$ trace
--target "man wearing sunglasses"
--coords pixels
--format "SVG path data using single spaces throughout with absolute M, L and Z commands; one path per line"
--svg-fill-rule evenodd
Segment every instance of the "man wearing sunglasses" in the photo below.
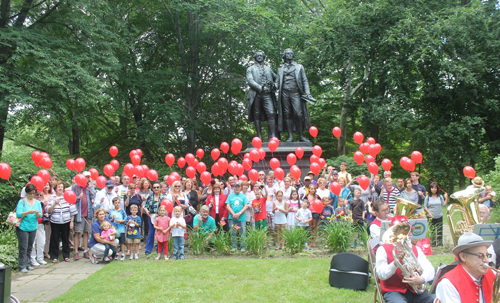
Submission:
M 495 275 L 492 270 L 484 266 L 489 260 L 489 255 L 487 250 L 493 241 L 484 241 L 482 237 L 473 233 L 465 233 L 458 239 L 458 244 L 452 251 L 458 259 L 459 264 L 455 268 L 444 275 L 439 282 L 436 291 L 436 295 L 441 303 L 460 302 L 491 302 L 493 291 L 493 286 Z

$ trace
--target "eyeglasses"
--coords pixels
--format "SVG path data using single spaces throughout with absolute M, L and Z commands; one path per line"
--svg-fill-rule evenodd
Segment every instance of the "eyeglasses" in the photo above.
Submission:
M 180 188 L 182 186 L 173 186 L 176 188 Z
M 154 186 L 153 189 L 160 189 L 160 187 L 156 186 Z
M 477 254 L 464 251 L 463 252 L 463 253 L 476 256 L 477 257 L 481 260 L 484 260 L 485 257 L 489 259 L 490 257 L 491 259 L 492 254 L 489 254 L 489 253 L 485 255 L 483 253 L 479 253 Z

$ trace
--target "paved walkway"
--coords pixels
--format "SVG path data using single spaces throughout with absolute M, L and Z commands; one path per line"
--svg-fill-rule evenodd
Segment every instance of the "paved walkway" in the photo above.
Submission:
M 29 271 L 27 274 L 17 273 L 12 277 L 11 286 L 11 292 L 19 301 L 32 303 L 39 302 L 47 302 L 61 295 L 70 289 L 73 285 L 86 278 L 97 271 L 102 268 L 105 264 L 101 264 L 95 265 L 91 263 L 89 259 L 79 259 L 79 261 L 61 262 L 55 264 L 51 263 L 37 267 L 33 271 Z

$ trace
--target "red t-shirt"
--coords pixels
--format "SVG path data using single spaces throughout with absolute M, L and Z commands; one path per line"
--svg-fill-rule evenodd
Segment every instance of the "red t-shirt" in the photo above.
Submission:
M 252 206 L 254 210 L 255 216 L 254 214 L 255 220 L 255 221 L 259 221 L 262 220 L 267 219 L 266 206 L 266 200 L 268 200 L 264 197 L 259 198 L 261 199 L 254 199 L 252 202 Z
M 88 217 L 88 204 L 86 192 L 86 188 L 82 188 L 84 189 L 82 191 L 83 195 L 81 199 L 81 216 L 84 217 Z

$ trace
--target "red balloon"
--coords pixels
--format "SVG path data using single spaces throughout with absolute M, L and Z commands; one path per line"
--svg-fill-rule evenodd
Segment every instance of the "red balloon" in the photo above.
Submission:
M 76 196 L 75 192 L 72 190 L 66 190 L 63 195 L 65 201 L 66 201 L 70 204 L 76 204 L 77 197 Z
M 140 157 L 142 157 L 143 153 L 141 149 L 136 149 L 137 155 Z
M 135 172 L 135 166 L 133 164 L 129 163 L 124 166 L 124 171 L 126 175 L 130 178 L 132 178 Z
M 244 159 L 242 163 L 244 170 L 249 171 L 252 167 L 253 162 L 249 158 L 245 158 L 247 159 Z
M 220 157 L 218 161 L 219 167 L 221 172 L 225 172 L 226 171 L 228 166 L 228 162 L 226 158 L 221 157 L 221 159 Z
M 290 172 L 291 174 L 294 179 L 299 179 L 301 174 L 301 171 L 299 167 L 295 165 L 293 165 L 292 167 L 291 165 Z
M 372 137 L 369 137 L 366 141 L 366 143 L 370 144 L 368 145 L 375 144 L 376 144 L 376 140 Z
M 243 165 L 242 164 L 238 164 L 238 170 L 236 175 L 239 177 L 242 175 L 243 175 L 244 171 Z
M 130 158 L 132 159 L 133 156 L 138 155 L 138 154 L 137 150 L 131 150 L 129 154 Z
M 244 159 L 250 159 L 250 153 L 245 153 L 244 155 Z
M 321 157 L 322 152 L 322 148 L 318 145 L 315 145 L 312 150 L 313 154 L 317 156 L 317 157 Z
M 405 156 L 400 159 L 400 164 L 403 169 L 407 170 L 406 168 L 408 157 Z
M 90 170 L 89 168 L 90 175 L 91 173 L 91 178 L 92 180 L 96 180 L 99 175 L 99 173 L 97 169 L 93 168 L 91 168 Z
M 44 169 L 42 169 L 38 171 L 37 175 L 43 179 L 45 185 L 50 179 L 50 175 L 48 171 Z
M 229 144 L 226 142 L 222 142 L 220 146 L 220 149 L 226 154 L 228 153 L 229 149 Z
M 376 145 L 375 144 L 371 144 L 368 148 L 368 150 L 369 154 L 373 157 L 376 157 L 377 153 L 378 154 Z
M 380 144 L 379 143 L 375 143 L 375 145 L 377 153 L 378 155 L 380 153 L 382 148 Z
M 360 132 L 355 132 L 353 136 L 354 140 L 357 144 L 362 144 L 363 142 L 364 137 L 362 133 Z
M 471 179 L 475 178 L 476 174 L 476 173 L 474 168 L 470 166 L 467 166 L 463 168 L 463 172 L 465 176 Z M 0 168 L 0 174 L 1 172 L 1 166 Z
M 365 143 L 360 144 L 359 148 L 360 152 L 362 152 L 364 154 L 368 153 L 370 144 L 365 142 Z
M 186 161 L 183 157 L 179 157 L 181 158 L 178 158 L 177 163 L 177 165 L 181 168 L 182 168 L 186 165 Z
M 340 128 L 336 126 L 336 128 L 335 126 L 332 130 L 332 134 L 337 138 L 339 138 L 339 137 L 341 134 L 341 130 Z
M 218 162 L 217 162 L 212 165 L 211 170 L 212 174 L 216 177 L 219 176 L 219 169 Z
M 220 150 L 216 148 L 214 148 L 214 150 L 213 148 L 211 152 L 211 156 L 213 160 L 214 161 L 215 161 L 219 158 L 220 154 Z
M 364 160 L 363 152 L 362 154 L 360 151 L 356 151 L 353 156 L 353 158 L 357 164 L 361 166 Z
M 195 177 L 196 171 L 193 167 L 189 166 L 186 169 L 186 174 L 189 178 L 193 179 Z
M 262 144 L 262 140 L 258 137 L 254 137 L 252 140 L 252 145 L 257 149 L 261 148 Z
M 40 158 L 39 160 L 40 152 L 38 151 L 33 151 L 31 155 L 33 161 L 36 166 L 38 167 L 40 166 L 39 163 Z
M 31 178 L 30 183 L 32 183 L 36 187 L 38 191 L 43 191 L 43 188 L 45 184 L 44 180 L 39 176 L 35 176 Z
M 271 140 L 268 144 L 268 147 L 271 152 L 274 152 L 277 148 L 279 144 L 279 141 L 275 140 Z
M 201 160 L 203 158 L 204 154 L 204 150 L 202 149 L 198 149 L 196 152 L 197 157 Z
M 367 190 L 368 186 L 369 188 L 370 182 L 369 177 L 368 179 L 365 175 L 361 176 L 358 180 L 358 182 L 360 186 L 363 190 Z
M 365 160 L 365 161 L 367 164 L 373 162 L 375 162 L 374 156 L 373 158 L 371 155 L 366 155 Z
M 82 158 L 77 158 L 74 162 L 75 170 L 76 168 L 77 172 L 81 172 L 85 168 L 86 164 L 84 159 Z
M 318 134 L 318 130 L 315 126 L 311 126 L 309 129 L 309 132 L 312 137 L 316 138 Z
M 161 202 L 161 205 L 165 205 L 166 209 L 168 213 L 172 213 L 173 211 L 173 206 L 174 208 L 172 201 L 171 201 L 167 199 L 163 199 Z M 172 185 L 170 184 L 169 184 L 170 186 Z
M 172 186 L 173 182 L 177 181 L 176 180 L 174 176 L 169 176 L 167 179 L 167 184 L 170 186 Z
M 315 174 L 313 175 L 318 175 L 321 169 L 320 165 L 317 163 L 311 163 L 310 166 L 310 170 Z
M 143 177 L 147 177 L 147 174 L 149 170 L 149 167 L 148 166 L 143 164 L 142 166 L 141 164 L 141 166 L 143 170 Z
M 187 155 L 186 153 L 185 159 L 188 165 L 189 166 L 190 166 L 194 167 L 195 161 L 196 160 L 194 155 L 190 153 L 188 153 Z
M 96 184 L 99 188 L 103 189 L 105 186 L 106 181 L 107 183 L 107 178 L 103 176 L 98 176 L 96 179 Z
M 368 166 L 368 171 L 373 174 L 378 174 L 379 170 L 379 169 L 378 165 L 374 162 L 369 162 L 367 166 Z
M 341 191 L 341 187 L 339 183 L 335 181 L 330 184 L 330 189 L 335 195 L 339 196 L 339 195 Z
M 406 162 L 407 162 L 406 166 L 406 170 L 407 170 L 411 172 L 415 170 L 415 162 L 411 159 L 407 159 Z
M 82 174 L 78 174 L 75 176 L 75 180 L 76 184 L 83 188 L 85 188 L 87 185 L 87 178 Z M 43 187 L 42 188 L 43 190 Z
M 322 213 L 323 209 L 323 204 L 321 200 L 317 199 L 312 202 L 312 207 L 314 211 L 320 214 Z
M 289 153 L 287 157 L 287 161 L 290 166 L 296 165 L 295 164 L 297 160 L 297 158 L 295 154 L 293 153 Z
M 388 159 L 384 159 L 382 162 L 382 167 L 384 170 L 385 171 L 390 171 L 390 170 L 392 167 L 392 162 Z
M 115 171 L 118 170 L 119 166 L 119 162 L 116 160 L 114 159 L 110 161 L 110 165 L 112 166 Z
M 236 138 L 232 140 L 231 145 L 231 152 L 236 155 L 241 151 L 242 147 L 242 143 L 240 139 Z
M 50 169 L 52 166 L 52 160 L 48 157 L 43 157 L 40 161 L 40 166 L 45 167 L 43 168 Z
M 311 155 L 310 158 L 310 163 L 318 163 L 319 165 L 319 157 L 318 157 L 315 155 Z
M 240 181 L 245 182 L 243 181 L 248 181 L 248 179 L 246 175 L 241 175 L 239 178 Z
M 295 155 L 300 159 L 302 159 L 303 155 L 304 155 L 304 151 L 301 147 L 297 147 L 295 151 Z
M 200 179 L 203 183 L 204 185 L 208 186 L 210 184 L 211 178 L 211 174 L 209 172 L 205 171 L 202 173 L 201 174 Z
M 326 160 L 323 158 L 319 158 L 318 164 L 319 164 L 321 168 L 324 168 L 326 164 Z
M 7 180 L 9 180 L 11 173 L 11 167 L 6 163 L 0 163 L 0 178 Z
M 259 158 L 260 160 L 264 160 L 266 156 L 266 152 L 261 148 L 257 151 L 259 152 Z
M 206 167 L 205 163 L 201 162 L 199 162 L 196 167 L 196 169 L 200 174 L 206 171 Z
M 144 177 L 145 172 L 142 166 L 138 165 L 137 164 L 134 168 L 134 173 L 137 177 L 141 178 Z
M 413 151 L 411 155 L 411 159 L 415 162 L 421 164 L 422 162 L 422 154 L 418 151 Z
M 235 175 L 238 173 L 238 163 L 234 160 L 230 162 L 228 166 L 228 170 L 230 174 Z
M 175 172 L 173 172 L 169 175 L 173 176 L 175 181 L 180 181 L 181 179 L 180 175 L 179 173 L 174 171 Z
M 175 160 L 175 156 L 172 154 L 170 153 L 165 156 L 165 160 L 166 164 L 170 167 L 174 164 Z
M 248 173 L 248 175 L 250 179 L 252 182 L 256 182 L 258 179 L 258 171 L 254 169 L 251 169 Z
M 260 154 L 259 151 L 254 149 L 250 151 L 250 159 L 255 162 L 259 162 L 260 158 Z
M 271 169 L 276 170 L 280 165 L 280 161 L 278 159 L 274 158 L 272 158 L 269 163 L 269 164 L 271 168 Z
M 132 164 L 136 165 L 136 166 L 140 164 L 141 160 L 141 157 L 139 155 L 136 155 L 132 156 L 131 160 Z
M 47 157 L 51 157 L 47 154 L 49 153 L 43 152 L 41 152 L 38 157 L 39 161 L 43 158 Z
M 285 173 L 284 170 L 279 167 L 275 169 L 274 170 L 274 174 L 276 178 L 280 181 L 285 177 Z
M 75 161 L 73 159 L 69 159 L 66 161 L 66 165 L 69 170 L 75 170 Z
M 112 165 L 110 164 L 106 164 L 103 169 L 104 174 L 109 177 L 111 177 L 114 173 L 115 170 L 114 169 Z
M 152 170 L 148 170 L 147 174 L 147 178 L 151 181 L 157 181 L 158 179 L 158 174 L 155 170 L 151 169 Z
M 110 146 L 109 152 L 112 157 L 116 157 L 116 156 L 118 153 L 118 148 L 116 146 L 112 146 L 111 148 Z

